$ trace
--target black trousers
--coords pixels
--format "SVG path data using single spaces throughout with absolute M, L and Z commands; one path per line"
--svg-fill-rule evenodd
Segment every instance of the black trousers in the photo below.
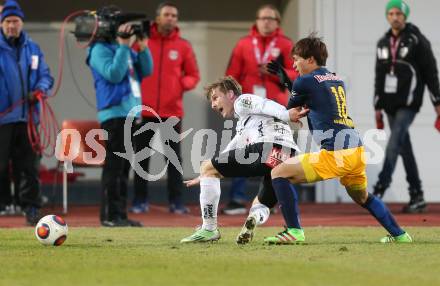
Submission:
M 108 139 L 106 143 L 106 153 L 105 162 L 103 168 L 101 183 L 102 185 L 100 217 L 101 221 L 110 220 L 127 219 L 127 198 L 128 178 L 130 167 L 130 161 L 118 156 L 113 152 L 120 152 L 125 153 L 124 138 L 124 126 L 125 118 L 116 118 L 105 121 L 101 124 L 101 128 L 108 132 Z
M 241 177 L 245 178 L 250 177 L 262 177 L 258 194 L 258 198 L 260 202 L 270 208 L 274 207 L 278 201 L 272 185 L 271 171 L 274 167 L 275 164 L 279 163 L 280 158 L 284 157 L 284 160 L 295 156 L 295 150 L 288 147 L 284 147 L 274 143 L 265 143 L 261 142 L 259 143 L 250 144 L 242 148 L 233 149 L 227 152 L 220 153 L 217 157 L 210 160 L 216 170 L 226 178 L 232 178 Z
M 167 171 L 168 173 L 167 179 L 168 193 L 168 198 L 170 203 L 176 203 L 178 204 L 182 202 L 183 176 L 171 162 L 169 162 Z M 144 202 L 148 200 L 148 180 L 141 177 L 135 172 L 134 183 L 134 187 L 135 191 L 133 203 L 135 204 Z M 157 130 L 149 129 L 134 137 L 135 147 L 136 153 L 146 147 L 151 147 L 153 137 Z M 175 142 L 172 140 L 166 140 L 170 138 L 162 138 L 162 142 L 168 141 L 164 144 L 167 144 L 177 156 L 179 162 L 182 162 L 181 157 L 181 146 L 180 142 Z M 138 125 L 138 129 L 149 123 L 159 123 L 158 118 L 143 118 L 142 123 Z M 140 166 L 143 170 L 148 172 L 149 168 L 150 159 L 147 158 L 140 162 Z M 181 134 L 181 121 L 174 126 L 175 132 Z M 161 118 L 162 122 L 167 120 L 169 118 Z M 162 137 L 165 134 L 161 134 Z
M 34 152 L 29 140 L 27 130 L 27 124 L 23 122 L 0 125 L 0 192 L 5 199 L 8 195 L 3 192 L 10 192 L 10 172 L 9 167 L 11 161 L 14 168 L 14 180 L 16 183 L 15 189 L 18 193 L 21 206 L 26 208 L 27 206 L 41 208 L 39 172 L 40 156 Z
M 22 205 L 20 204 L 19 191 L 20 180 L 19 175 L 20 175 L 16 165 L 18 163 L 12 164 L 14 162 L 10 161 L 10 167 L 9 177 L 3 177 L 2 179 L 0 190 L 0 206 L 5 206 L 13 204 L 17 206 L 18 205 Z M 13 183 L 15 187 L 14 190 L 14 196 L 12 193 L 11 184 Z

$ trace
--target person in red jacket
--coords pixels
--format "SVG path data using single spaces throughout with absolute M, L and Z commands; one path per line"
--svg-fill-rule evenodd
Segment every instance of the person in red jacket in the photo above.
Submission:
M 240 39 L 233 51 L 225 74 L 232 76 L 239 82 L 243 89 L 243 93 L 249 93 L 261 96 L 275 101 L 286 106 L 288 99 L 288 92 L 284 86 L 280 85 L 278 78 L 268 72 L 266 64 L 273 60 L 276 61 L 284 67 L 290 79 L 293 80 L 299 75 L 293 67 L 293 60 L 290 56 L 290 52 L 293 48 L 293 44 L 292 40 L 285 36 L 283 32 L 279 26 L 281 18 L 280 13 L 273 5 L 262 5 L 257 11 L 256 16 L 256 23 L 252 26 L 248 35 Z M 246 182 L 244 178 L 234 178 L 231 187 L 231 199 L 227 206 L 223 209 L 223 213 L 231 215 L 246 213 L 246 208 L 244 204 L 247 200 L 245 193 Z
M 156 21 L 151 26 L 148 45 L 153 58 L 154 68 L 151 76 L 143 80 L 141 84 L 142 104 L 154 110 L 156 114 L 145 110 L 142 113 L 142 125 L 159 122 L 159 116 L 161 121 L 165 121 L 169 118 L 174 116 L 180 119 L 184 116 L 183 103 L 183 93 L 195 88 L 200 79 L 196 58 L 190 43 L 186 40 L 180 37 L 180 32 L 177 26 L 178 18 L 178 9 L 173 3 L 161 3 L 156 10 Z M 168 185 L 170 208 L 171 213 L 185 213 L 189 210 L 183 205 L 181 193 L 182 187 L 182 175 L 173 164 L 168 163 Z M 135 173 L 134 185 L 135 194 L 131 211 L 137 213 L 148 212 L 148 181 Z M 151 140 L 154 134 L 154 130 L 148 130 L 136 136 L 135 135 L 136 149 L 141 150 L 151 144 Z M 181 162 L 180 142 L 176 142 L 169 140 L 169 144 Z M 143 170 L 148 171 L 149 163 L 149 158 L 139 162 Z M 177 133 L 181 134 L 181 120 L 174 127 Z
M 272 5 L 264 5 L 258 9 L 257 13 L 256 24 L 253 25 L 248 35 L 240 39 L 233 51 L 225 74 L 232 76 L 242 85 L 244 93 L 250 93 L 262 96 L 275 101 L 286 106 L 288 98 L 288 92 L 284 87 L 280 85 L 278 79 L 267 71 L 266 64 L 272 60 L 278 61 L 286 70 L 289 77 L 293 80 L 298 76 L 297 72 L 293 69 L 293 60 L 288 56 L 293 47 L 293 43 L 283 32 L 279 26 L 280 22 L 280 12 Z

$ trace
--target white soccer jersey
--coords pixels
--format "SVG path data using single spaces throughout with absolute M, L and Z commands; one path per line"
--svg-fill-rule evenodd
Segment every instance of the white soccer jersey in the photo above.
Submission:
M 287 109 L 274 101 L 270 100 L 251 94 L 243 94 L 236 99 L 234 106 L 235 115 L 238 120 L 236 128 L 236 134 L 223 152 L 239 148 L 243 148 L 247 145 L 264 142 L 274 143 L 300 151 L 294 141 L 291 129 L 288 123 L 290 121 Z

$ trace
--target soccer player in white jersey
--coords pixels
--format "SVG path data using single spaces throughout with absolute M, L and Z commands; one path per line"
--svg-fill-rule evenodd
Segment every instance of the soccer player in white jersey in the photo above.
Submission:
M 241 87 L 236 80 L 229 76 L 222 78 L 206 87 L 206 95 L 211 104 L 212 109 L 220 113 L 223 118 L 238 118 L 236 130 L 236 135 L 218 157 L 202 162 L 200 169 L 200 176 L 194 179 L 185 182 L 188 187 L 200 184 L 200 201 L 203 224 L 195 233 L 182 239 L 181 243 L 216 241 L 221 237 L 217 224 L 217 210 L 221 193 L 220 184 L 220 179 L 224 177 L 262 177 L 262 187 L 254 201 L 244 225 L 237 238 L 237 243 L 244 244 L 251 241 L 255 227 L 267 221 L 271 208 L 278 202 L 272 185 L 270 173 L 273 168 L 287 159 L 294 156 L 298 148 L 294 141 L 288 121 L 297 122 L 308 113 L 307 108 L 288 110 L 283 106 L 273 101 L 251 94 L 242 94 Z M 284 216 L 283 206 L 280 207 Z

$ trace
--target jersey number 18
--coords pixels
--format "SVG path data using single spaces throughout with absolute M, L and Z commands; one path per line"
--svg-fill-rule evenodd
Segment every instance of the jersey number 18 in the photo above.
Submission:
M 336 87 L 335 86 L 331 86 L 331 91 L 335 97 L 338 110 L 339 117 L 345 119 L 349 118 L 348 117 L 347 111 L 346 102 L 345 92 L 343 86 L 340 86 L 340 85 Z

